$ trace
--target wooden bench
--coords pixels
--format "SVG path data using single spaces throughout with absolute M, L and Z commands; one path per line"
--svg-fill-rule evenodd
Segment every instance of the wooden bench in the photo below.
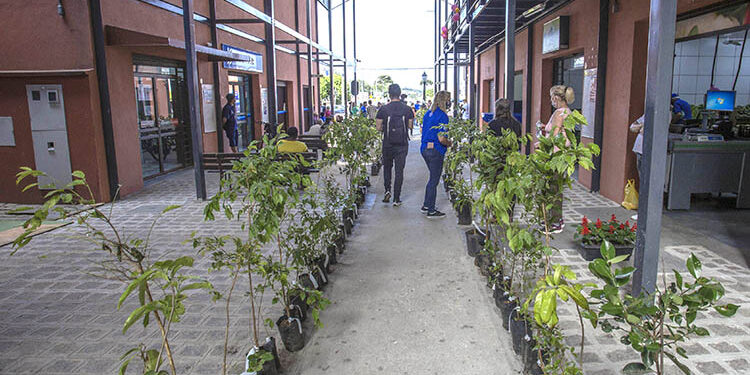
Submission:
M 240 160 L 245 157 L 244 153 L 208 153 L 203 155 L 203 167 L 205 171 L 212 172 L 217 172 L 223 175 L 224 173 L 232 170 L 234 162 Z M 286 153 L 280 153 L 277 160 L 291 160 L 293 155 L 299 155 L 311 165 L 303 168 L 300 172 L 307 175 L 311 173 L 315 173 L 319 171 L 314 163 L 318 160 L 318 156 L 317 152 L 305 152 L 303 153 L 288 154 Z
M 298 137 L 298 141 L 305 143 L 309 150 L 314 152 L 318 150 L 324 151 L 328 149 L 328 144 L 323 140 L 321 136 L 307 135 L 302 135 Z

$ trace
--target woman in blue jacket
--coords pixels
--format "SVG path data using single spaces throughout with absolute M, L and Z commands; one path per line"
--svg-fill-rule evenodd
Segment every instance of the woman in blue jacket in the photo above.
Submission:
M 422 122 L 421 153 L 425 161 L 429 171 L 429 179 L 426 186 L 424 202 L 421 211 L 429 218 L 440 218 L 445 217 L 445 213 L 438 211 L 435 206 L 437 192 L 437 188 L 441 176 L 445 152 L 450 145 L 450 141 L 439 134 L 447 130 L 444 127 L 449 121 L 447 114 L 451 101 L 450 93 L 446 91 L 440 91 L 435 96 L 432 106 L 424 116 Z

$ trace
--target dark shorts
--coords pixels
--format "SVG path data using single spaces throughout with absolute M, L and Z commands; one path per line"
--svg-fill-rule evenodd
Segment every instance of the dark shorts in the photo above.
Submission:
M 237 147 L 238 141 L 238 132 L 236 128 L 231 128 L 233 129 L 225 129 L 225 133 L 227 137 L 229 140 L 229 146 L 232 147 Z

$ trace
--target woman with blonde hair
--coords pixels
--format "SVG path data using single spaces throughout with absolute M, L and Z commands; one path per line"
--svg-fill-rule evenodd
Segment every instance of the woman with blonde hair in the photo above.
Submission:
M 441 176 L 445 152 L 451 141 L 439 134 L 446 131 L 445 126 L 450 122 L 447 113 L 450 107 L 451 99 L 450 93 L 446 91 L 440 91 L 435 96 L 431 107 L 428 112 L 424 115 L 422 123 L 421 152 L 429 171 L 429 179 L 426 186 L 424 202 L 421 211 L 429 218 L 440 218 L 445 217 L 445 213 L 439 212 L 435 206 L 438 185 Z
M 564 121 L 571 112 L 569 105 L 573 103 L 575 99 L 575 95 L 574 90 L 570 87 L 562 85 L 555 85 L 550 90 L 550 101 L 555 110 L 552 114 L 547 124 L 542 124 L 537 121 L 537 128 L 541 131 L 541 135 L 547 137 L 552 137 L 556 136 L 562 132 L 564 133 Z M 549 193 L 558 196 L 549 212 L 548 217 L 548 222 L 551 223 L 545 230 L 551 233 L 560 233 L 564 230 L 563 209 L 563 193 L 556 188 Z M 570 145 L 569 139 L 566 143 Z

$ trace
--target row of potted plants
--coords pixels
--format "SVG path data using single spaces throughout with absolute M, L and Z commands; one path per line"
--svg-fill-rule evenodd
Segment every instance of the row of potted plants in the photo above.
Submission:
M 302 157 L 279 157 L 277 142 L 285 136 L 280 130 L 277 137 L 250 144 L 244 158 L 235 163 L 231 172 L 223 175 L 219 192 L 208 201 L 204 209 L 205 220 L 210 221 L 224 215 L 229 225 L 240 227 L 242 235 L 198 235 L 195 231 L 189 240 L 199 255 L 211 259 L 208 270 L 194 270 L 195 257 L 185 255 L 172 259 L 161 249 L 154 249 L 151 239 L 152 231 L 161 216 L 180 207 L 170 205 L 156 218 L 145 236 L 132 236 L 130 228 L 119 227 L 112 217 L 112 211 L 96 204 L 84 174 L 79 171 L 73 172 L 73 181 L 64 187 L 50 190 L 45 197 L 46 201 L 24 226 L 25 232 L 14 241 L 14 253 L 30 242 L 30 236 L 52 211 L 69 218 L 71 205 L 83 205 L 89 208 L 74 217 L 82 228 L 80 238 L 110 255 L 99 263 L 99 276 L 123 281 L 125 288 L 118 301 L 118 308 L 132 308 L 123 326 L 123 334 L 138 321 L 146 328 L 156 326 L 162 340 L 156 348 L 137 341 L 122 357 L 120 373 L 125 374 L 132 361 L 141 361 L 144 374 L 177 374 L 175 354 L 172 349 L 172 324 L 178 323 L 189 307 L 190 291 L 202 290 L 211 294 L 214 301 L 222 301 L 226 319 L 222 373 L 227 374 L 231 320 L 230 307 L 235 294 L 242 292 L 249 297 L 248 315 L 250 348 L 245 357 L 245 374 L 268 375 L 279 373 L 280 365 L 275 337 L 262 334 L 264 326 L 277 329 L 286 350 L 292 352 L 301 350 L 307 341 L 303 324 L 308 321 L 321 328 L 320 313 L 329 303 L 322 293 L 339 255 L 344 251 L 346 237 L 355 225 L 358 207 L 364 203 L 366 175 L 364 170 L 378 139 L 371 124 L 355 119 L 330 126 L 326 139 L 333 145 L 320 164 L 331 166 L 344 159 L 346 182 L 342 188 L 333 175 L 320 173 L 316 184 L 299 170 L 308 163 Z M 226 272 L 231 284 L 225 288 L 217 288 L 204 277 L 192 276 L 207 272 Z M 38 186 L 27 180 L 43 176 L 42 172 L 23 167 L 17 176 L 17 184 L 26 183 L 24 190 Z M 264 296 L 266 302 L 271 294 L 271 304 L 280 307 L 279 317 L 264 317 Z
M 468 181 L 479 194 L 472 208 L 472 216 L 479 220 L 466 234 L 468 255 L 473 256 L 481 274 L 486 276 L 505 328 L 510 330 L 514 349 L 523 359 L 526 374 L 582 374 L 585 328 L 620 334 L 620 342 L 640 354 L 641 361 L 628 364 L 623 370 L 627 373 L 665 372 L 665 359 L 685 373 L 691 372 L 679 357 L 688 358 L 684 346 L 689 337 L 707 335 L 709 331 L 697 324 L 699 312 L 714 310 L 724 316 L 733 316 L 739 306 L 719 303 L 725 292 L 719 281 L 702 276 L 700 261 L 692 254 L 686 261 L 689 276 L 674 270 L 674 281 L 658 286 L 653 293 L 631 296 L 627 286 L 635 269 L 627 264 L 628 254 L 619 253 L 612 242 L 631 250 L 637 227 L 614 217 L 607 221 L 583 219 L 577 235 L 585 246 L 596 247 L 597 255 L 588 257 L 588 269 L 596 278 L 596 283 L 580 283 L 570 265 L 552 263 L 551 256 L 560 251 L 552 245 L 550 210 L 559 198 L 559 192 L 571 184 L 576 165 L 588 169 L 593 167 L 592 159 L 599 151 L 595 145 L 584 145 L 576 141 L 574 131 L 576 124 L 585 124 L 585 119 L 575 110 L 564 122 L 564 131 L 555 136 L 540 139 L 535 151 L 529 155 L 520 154 L 521 145 L 531 141 L 530 137 L 518 137 L 507 130 L 498 136 L 461 129 L 468 125 L 458 120 L 451 121 L 445 134 L 454 141 L 455 162 L 446 162 L 446 186 L 459 194 L 467 168 L 477 176 Z M 558 308 L 567 303 L 576 309 L 582 341 L 575 347 L 567 345 L 558 324 Z M 515 205 L 522 207 L 519 221 L 513 218 Z

